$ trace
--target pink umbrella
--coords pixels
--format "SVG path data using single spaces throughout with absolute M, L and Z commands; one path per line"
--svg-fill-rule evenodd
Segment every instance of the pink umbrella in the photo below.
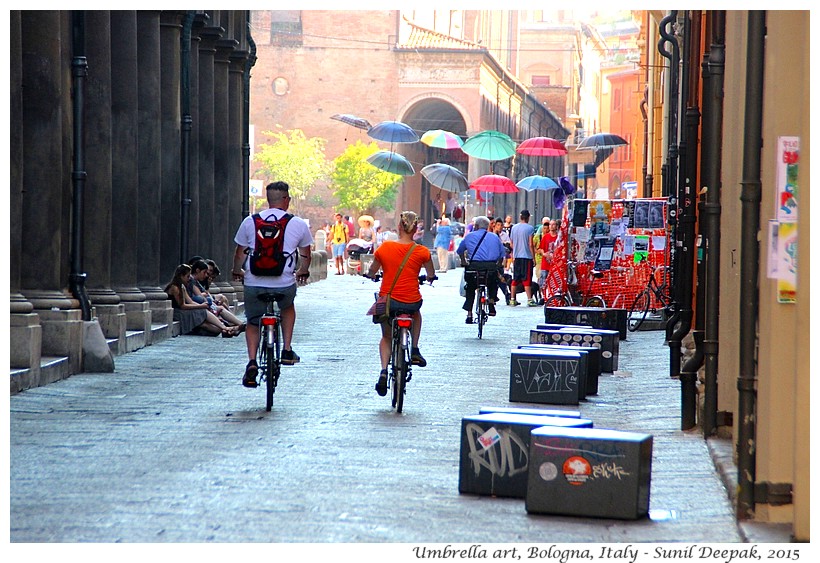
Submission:
M 495 193 L 515 193 L 519 192 L 519 189 L 512 180 L 504 176 L 492 174 L 482 176 L 473 181 L 470 185 L 470 188 L 480 191 Z
M 567 154 L 567 150 L 564 144 L 560 141 L 547 137 L 535 137 L 526 140 L 519 144 L 516 150 L 519 154 L 534 156 L 561 156 Z

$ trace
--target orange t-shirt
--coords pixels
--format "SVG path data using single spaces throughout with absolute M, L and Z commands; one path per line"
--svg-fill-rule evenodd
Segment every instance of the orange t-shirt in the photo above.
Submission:
M 413 249 L 412 253 L 400 273 L 399 278 L 391 293 L 391 298 L 402 303 L 413 303 L 422 299 L 419 288 L 418 277 L 423 265 L 431 259 L 429 249 L 417 244 Z M 412 244 L 395 241 L 385 241 L 376 251 L 374 257 L 381 264 L 383 275 L 380 290 L 380 295 L 386 295 L 393 284 L 396 274 Z

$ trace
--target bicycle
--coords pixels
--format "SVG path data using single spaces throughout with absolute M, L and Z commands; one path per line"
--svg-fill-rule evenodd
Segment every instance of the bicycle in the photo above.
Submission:
M 670 268 L 666 266 L 653 266 L 650 271 L 649 278 L 646 285 L 635 298 L 629 310 L 628 317 L 628 330 L 634 332 L 641 326 L 650 310 L 654 313 L 659 310 L 667 312 L 672 308 L 672 300 L 666 292 L 667 281 L 668 277 L 664 275 L 663 284 L 659 284 L 654 273 L 659 270 L 666 271 Z M 653 297 L 660 307 L 651 307 L 653 301 Z
M 587 294 L 581 295 L 578 288 L 577 269 L 577 262 L 569 261 L 567 265 L 568 271 L 567 290 L 556 293 L 545 300 L 544 307 L 570 307 L 579 305 L 583 303 L 583 307 L 591 307 L 606 308 L 606 303 L 602 296 L 598 295 L 588 295 L 591 291 L 595 280 L 603 277 L 603 272 L 598 271 L 591 268 L 589 272 L 589 281 Z
M 471 274 L 476 275 L 476 294 L 474 308 L 475 321 L 478 326 L 478 338 L 481 339 L 483 334 L 483 328 L 489 317 L 489 300 L 487 282 L 487 276 L 496 272 L 489 270 L 474 270 L 465 272 L 465 276 Z
M 266 312 L 260 319 L 260 336 L 257 354 L 258 358 L 257 362 L 259 370 L 257 377 L 265 381 L 266 397 L 266 411 L 270 411 L 272 407 L 273 394 L 277 385 L 281 367 L 280 359 L 281 349 L 281 316 L 277 303 L 283 299 L 283 295 L 275 293 L 262 293 L 257 297 L 266 304 Z
M 402 412 L 406 385 L 412 378 L 412 341 L 413 317 L 411 313 L 397 313 L 390 311 L 389 316 L 391 327 L 391 353 L 388 365 L 390 369 L 390 376 L 387 380 L 388 388 L 392 390 L 392 405 L 398 414 Z M 382 277 L 378 274 L 371 276 L 363 275 L 377 283 Z M 428 281 L 426 275 L 418 276 L 419 286 Z M 429 280 L 430 286 L 438 277 L 434 276 Z

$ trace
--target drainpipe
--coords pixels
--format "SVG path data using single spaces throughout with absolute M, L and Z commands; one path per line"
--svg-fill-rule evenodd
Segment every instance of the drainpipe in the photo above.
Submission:
M 724 74 L 725 70 L 725 11 L 709 12 L 711 33 L 709 53 L 703 64 L 704 87 L 703 128 L 703 149 L 701 155 L 702 184 L 706 190 L 705 200 L 700 204 L 705 248 L 705 316 L 704 355 L 705 377 L 703 431 L 705 437 L 711 436 L 717 429 L 717 381 L 719 342 L 720 252 L 721 178 Z
M 256 45 L 252 37 L 251 30 L 251 18 L 250 11 L 246 11 L 247 29 L 247 39 L 249 47 L 249 56 L 246 60 L 245 65 L 245 72 L 243 77 L 244 85 L 243 131 L 243 165 L 244 163 L 243 178 L 242 217 L 250 215 L 248 191 L 250 176 L 250 155 L 251 151 L 250 140 L 250 89 L 251 69 L 255 64 L 257 60 L 256 53 Z
M 72 172 L 72 207 L 69 287 L 72 294 L 79 302 L 84 321 L 91 321 L 91 305 L 86 291 L 85 282 L 87 275 L 83 270 L 84 198 L 84 191 L 87 175 L 84 158 L 84 89 L 88 71 L 87 59 L 85 55 L 85 11 L 72 11 L 72 30 L 73 34 L 72 49 L 73 53 L 72 64 L 72 71 L 74 95 L 72 99 L 73 123 L 73 158 L 74 168 Z
M 648 90 L 647 101 L 647 116 L 648 122 L 647 143 L 646 172 L 643 197 L 651 197 L 653 193 L 654 149 L 654 140 L 655 136 L 654 125 L 655 102 L 654 75 L 656 52 L 654 48 L 648 48 L 647 83 Z M 656 30 L 654 26 L 648 24 L 648 36 L 647 45 L 655 45 Z
M 759 239 L 760 229 L 762 124 L 764 76 L 765 30 L 766 11 L 748 11 L 748 38 L 746 76 L 747 82 L 745 112 L 742 193 L 740 316 L 740 360 L 737 387 L 739 391 L 738 421 L 738 480 L 736 516 L 740 521 L 754 517 L 754 487 L 756 475 L 756 330 L 759 313 Z
M 701 38 L 701 11 L 690 11 L 685 26 L 685 44 L 687 51 L 684 67 L 685 86 L 683 90 L 687 97 L 684 133 L 682 137 L 681 148 L 682 165 L 679 186 L 681 193 L 679 197 L 680 206 L 678 215 L 681 235 L 681 255 L 679 284 L 681 285 L 679 308 L 681 315 L 681 338 L 691 329 L 694 313 L 692 309 L 692 298 L 696 245 L 696 220 L 695 195 L 697 183 L 697 153 L 699 126 L 700 120 L 698 67 L 694 62 L 699 58 Z M 695 330 L 693 336 L 695 343 L 695 354 L 680 368 L 681 396 L 681 429 L 686 430 L 696 426 L 697 399 L 697 372 L 703 360 L 703 332 Z
M 180 92 L 181 116 L 181 169 L 180 246 L 179 263 L 183 263 L 188 259 L 189 235 L 189 221 L 191 200 L 190 195 L 190 142 L 192 127 L 190 88 L 190 64 L 191 32 L 195 11 L 187 11 L 184 19 L 181 40 L 181 69 Z

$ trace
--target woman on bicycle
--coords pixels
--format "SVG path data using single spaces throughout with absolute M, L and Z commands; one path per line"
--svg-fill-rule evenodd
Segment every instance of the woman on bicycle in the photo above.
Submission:
M 401 213 L 398 231 L 400 238 L 396 241 L 385 241 L 375 252 L 373 261 L 367 274 L 370 278 L 382 269 L 382 280 L 379 295 L 389 295 L 389 309 L 391 313 L 407 313 L 413 315 L 413 326 L 411 335 L 412 345 L 411 356 L 413 366 L 426 367 L 426 361 L 421 355 L 418 347 L 422 321 L 420 310 L 422 302 L 418 278 L 422 267 L 426 269 L 427 280 L 435 280 L 435 272 L 430 252 L 427 248 L 414 242 L 413 235 L 417 232 L 418 216 L 413 211 L 405 211 Z M 379 321 L 373 316 L 374 322 L 381 322 L 381 337 L 379 345 L 381 364 L 381 371 L 375 388 L 379 395 L 384 396 L 387 391 L 387 368 L 390 359 L 392 338 L 390 318 Z

